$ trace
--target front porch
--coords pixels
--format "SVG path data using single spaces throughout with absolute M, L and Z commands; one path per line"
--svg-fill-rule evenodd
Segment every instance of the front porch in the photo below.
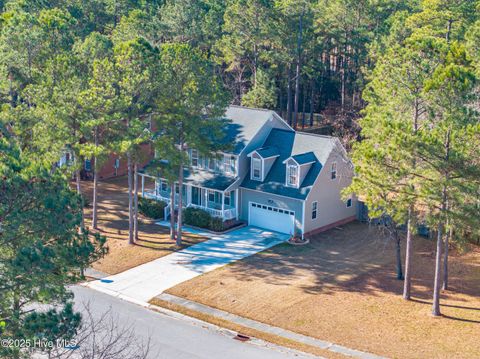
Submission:
M 178 208 L 179 199 L 181 198 L 183 208 L 193 207 L 207 211 L 212 216 L 221 218 L 224 220 L 238 219 L 238 212 L 237 208 L 238 198 L 238 189 L 231 191 L 223 191 L 196 186 L 187 183 L 182 186 L 181 197 L 180 194 L 178 183 L 175 184 L 174 208 Z M 169 216 L 172 208 L 171 201 L 171 187 L 165 179 L 157 178 L 141 173 L 141 193 L 142 197 L 163 201 L 169 205 L 165 208 L 165 219 Z M 145 188 L 145 178 L 151 178 L 155 180 L 154 188 Z

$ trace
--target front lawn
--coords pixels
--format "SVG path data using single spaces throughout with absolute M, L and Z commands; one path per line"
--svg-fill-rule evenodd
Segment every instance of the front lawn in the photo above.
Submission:
M 297 248 L 284 243 L 271 249 L 188 281 L 170 289 L 168 293 L 189 299 L 239 315 L 360 350 L 390 357 L 405 358 L 480 358 L 479 334 L 480 330 L 480 249 L 476 248 L 464 255 L 453 253 L 450 262 L 451 291 L 442 293 L 442 310 L 444 317 L 437 319 L 430 317 L 434 262 L 434 242 L 420 238 L 415 240 L 415 259 L 414 263 L 413 300 L 408 302 L 401 298 L 403 282 L 395 279 L 394 253 L 392 243 L 387 242 L 366 225 L 357 222 L 338 229 L 334 229 L 316 236 L 309 245 Z
M 92 264 L 93 268 L 108 274 L 116 274 L 169 254 L 179 249 L 169 237 L 169 229 L 155 224 L 152 220 L 139 215 L 139 239 L 135 245 L 128 244 L 128 204 L 127 181 L 125 177 L 119 177 L 99 182 L 98 198 L 99 202 L 98 212 L 99 218 L 98 222 L 100 233 L 106 236 L 109 253 L 102 259 Z M 85 212 L 86 226 L 91 227 L 92 197 L 92 190 L 93 182 L 82 182 L 82 189 L 89 199 L 90 205 Z M 204 241 L 204 237 L 187 233 L 183 234 L 183 248 Z

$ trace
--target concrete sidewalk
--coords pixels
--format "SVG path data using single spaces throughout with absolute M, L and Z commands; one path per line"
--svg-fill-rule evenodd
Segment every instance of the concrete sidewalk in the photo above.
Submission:
M 91 288 L 144 306 L 151 298 L 176 285 L 217 268 L 267 249 L 288 239 L 288 235 L 269 231 L 254 227 L 245 227 L 225 234 L 217 235 L 196 230 L 186 226 L 185 231 L 199 234 L 210 237 L 211 239 L 166 256 L 115 275 L 84 284 Z
M 303 335 L 284 329 L 239 316 L 186 299 L 169 294 L 163 293 L 155 298 L 174 304 L 205 314 L 231 322 L 241 326 L 251 328 L 262 332 L 271 334 L 311 346 L 348 356 L 363 359 L 387 359 L 370 353 L 360 351 L 326 341 Z

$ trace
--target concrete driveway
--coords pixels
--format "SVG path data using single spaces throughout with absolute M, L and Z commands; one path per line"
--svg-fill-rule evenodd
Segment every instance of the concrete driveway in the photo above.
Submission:
M 288 235 L 248 226 L 222 235 L 217 235 L 193 229 L 186 226 L 185 230 L 203 235 L 211 238 L 211 239 L 121 273 L 107 277 L 101 280 L 90 282 L 86 284 L 90 288 L 143 305 L 155 296 L 172 287 L 202 274 L 269 248 L 288 239 Z

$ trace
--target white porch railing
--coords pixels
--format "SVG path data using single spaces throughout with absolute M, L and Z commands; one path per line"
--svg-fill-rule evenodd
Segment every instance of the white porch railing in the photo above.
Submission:
M 226 209 L 222 211 L 221 209 L 215 209 L 202 206 L 190 203 L 187 207 L 191 207 L 196 208 L 203 210 L 207 212 L 211 215 L 215 217 L 219 217 L 224 219 L 225 220 L 236 218 L 236 208 L 232 208 Z
M 159 193 L 158 193 L 153 189 L 151 190 L 144 190 L 144 194 L 143 194 L 145 198 L 153 199 L 158 200 L 165 201 L 163 202 L 169 203 L 171 198 L 163 196 Z

